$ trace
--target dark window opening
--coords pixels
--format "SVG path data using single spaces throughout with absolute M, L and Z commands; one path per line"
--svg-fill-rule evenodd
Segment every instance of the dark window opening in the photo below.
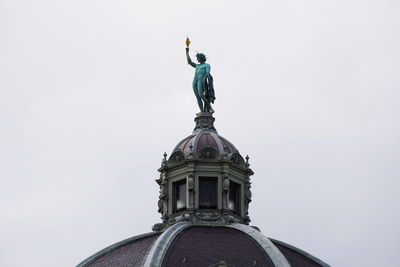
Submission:
M 174 196 L 174 212 L 178 212 L 182 211 L 186 209 L 186 179 L 184 179 L 179 181 L 178 181 L 173 184 Z
M 199 208 L 202 209 L 217 209 L 217 178 L 204 177 L 200 177 L 199 182 Z
M 240 215 L 240 185 L 237 183 L 230 181 L 229 192 L 229 209 L 235 213 L 235 214 Z

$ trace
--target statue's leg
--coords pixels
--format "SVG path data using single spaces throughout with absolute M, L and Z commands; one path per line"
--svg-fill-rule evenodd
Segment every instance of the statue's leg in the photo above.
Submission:
M 201 112 L 203 111 L 203 103 L 199 94 L 198 95 L 198 90 L 197 85 L 198 87 L 198 82 L 195 80 L 193 80 L 193 90 L 197 100 L 198 104 L 199 107 Z
M 209 101 L 206 97 L 204 93 L 205 85 L 205 80 L 203 79 L 199 79 L 197 87 L 198 89 L 198 95 L 200 96 L 204 103 L 204 109 L 203 111 L 209 112 L 211 108 L 210 102 Z

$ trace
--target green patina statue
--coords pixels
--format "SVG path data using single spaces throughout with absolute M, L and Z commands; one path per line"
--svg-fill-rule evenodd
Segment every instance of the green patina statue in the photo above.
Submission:
M 214 103 L 215 97 L 213 82 L 213 78 L 210 73 L 210 65 L 207 63 L 205 63 L 207 57 L 202 53 L 197 53 L 196 57 L 199 64 L 193 63 L 189 55 L 189 47 L 190 41 L 187 37 L 186 42 L 186 53 L 187 63 L 195 69 L 195 74 L 192 85 L 199 107 L 201 112 L 208 112 L 213 113 L 214 111 L 211 106 L 211 103 Z

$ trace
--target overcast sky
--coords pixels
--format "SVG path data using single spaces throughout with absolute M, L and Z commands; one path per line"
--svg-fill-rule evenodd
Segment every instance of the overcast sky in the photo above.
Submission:
M 251 224 L 260 227 L 264 234 L 301 248 L 334 266 L 398 266 L 400 223 L 400 105 L 400 32 L 400 1 L 337 0 L 333 1 L 213 1 L 37 0 L 0 0 L 0 267 L 29 266 L 36 267 L 73 266 L 99 250 L 125 238 L 151 231 L 151 226 L 161 221 L 157 212 L 158 187 L 155 181 L 164 151 L 169 154 L 175 145 L 192 132 L 197 105 L 191 86 L 194 71 L 185 62 L 184 43 L 187 33 L 192 40 L 191 53 L 204 52 L 208 57 L 216 88 L 215 125 L 219 134 L 231 141 L 243 155 L 249 154 L 253 177 L 253 201 L 250 206 Z

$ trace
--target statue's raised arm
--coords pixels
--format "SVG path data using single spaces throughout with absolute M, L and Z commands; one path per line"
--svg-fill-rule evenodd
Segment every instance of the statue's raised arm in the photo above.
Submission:
M 186 53 L 187 63 L 191 66 L 195 68 L 196 68 L 196 64 L 193 62 L 192 61 L 189 54 L 189 49 L 187 46 L 186 51 Z
M 189 55 L 189 49 L 190 41 L 188 37 L 186 40 L 186 53 L 187 63 L 191 66 L 195 68 L 195 74 L 192 85 L 194 93 L 197 99 L 198 104 L 201 112 L 208 112 L 213 113 L 214 111 L 211 106 L 211 103 L 214 103 L 215 97 L 213 82 L 213 78 L 210 73 L 211 66 L 206 62 L 206 56 L 202 53 L 197 53 L 196 57 L 199 64 L 193 63 Z

